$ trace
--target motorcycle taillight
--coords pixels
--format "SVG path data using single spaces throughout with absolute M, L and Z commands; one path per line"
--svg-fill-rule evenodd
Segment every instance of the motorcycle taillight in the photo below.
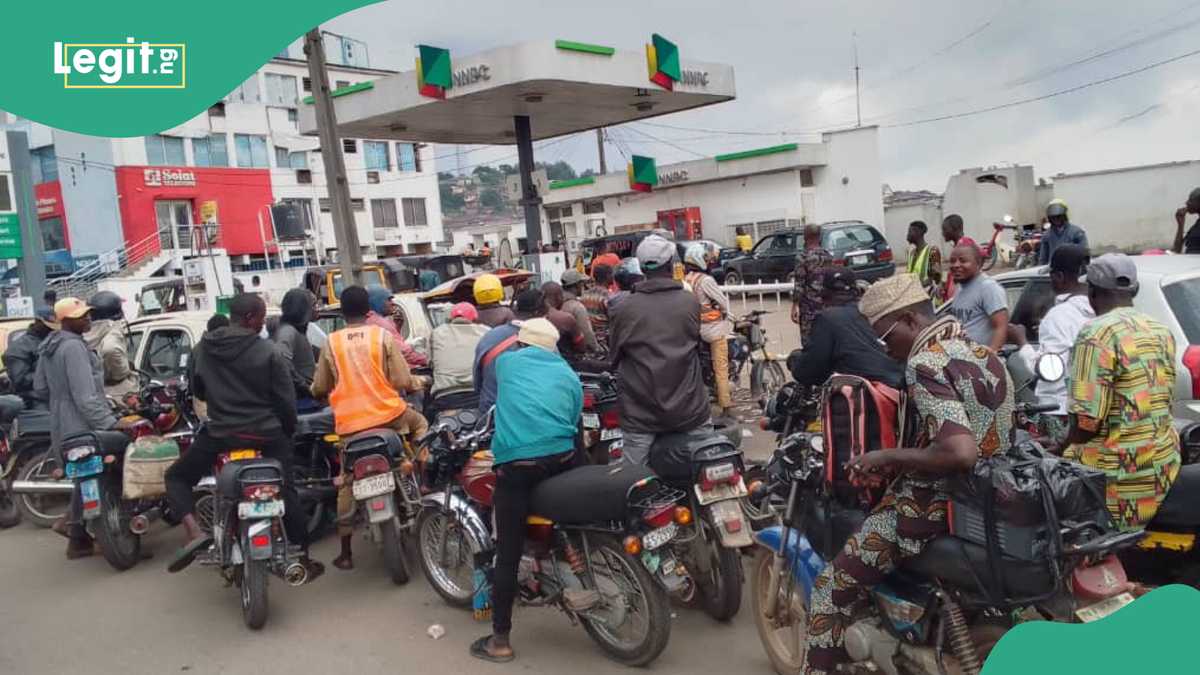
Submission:
M 251 485 L 243 487 L 243 497 L 250 500 L 257 501 L 267 501 L 275 499 L 279 496 L 281 490 L 279 485 L 275 484 L 263 484 L 259 485 Z
M 353 469 L 355 479 L 358 479 L 374 475 L 385 473 L 391 470 L 391 466 L 389 460 L 385 457 L 381 455 L 371 455 L 355 461 Z
M 1099 601 L 1128 591 L 1131 585 L 1121 562 L 1115 555 L 1110 555 L 1094 564 L 1077 567 L 1072 573 L 1072 590 L 1076 599 L 1085 603 Z
M 583 394 L 583 407 L 586 411 L 594 408 L 596 400 L 595 395 L 591 392 L 585 390 Z
M 643 521 L 653 528 L 662 528 L 674 520 L 675 505 L 671 503 L 667 503 L 652 509 L 642 516 Z
M 620 427 L 620 419 L 619 410 L 614 407 L 614 408 L 600 412 L 599 415 L 600 426 L 604 429 L 614 429 Z

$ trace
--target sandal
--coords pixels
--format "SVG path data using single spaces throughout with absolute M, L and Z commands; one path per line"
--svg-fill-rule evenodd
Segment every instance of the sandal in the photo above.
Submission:
M 504 655 L 495 655 L 488 651 L 488 646 L 491 636 L 491 634 L 478 639 L 470 645 L 469 653 L 474 657 L 486 661 L 497 663 L 507 663 L 515 660 L 515 654 L 511 653 Z
M 333 566 L 334 566 L 340 570 L 349 571 L 354 569 L 353 561 L 351 556 L 340 556 L 340 555 L 332 561 Z
M 182 547 L 167 568 L 170 573 L 176 573 L 188 567 L 195 559 L 201 550 L 211 545 L 214 540 L 208 536 L 201 536 L 189 542 L 183 547 Z

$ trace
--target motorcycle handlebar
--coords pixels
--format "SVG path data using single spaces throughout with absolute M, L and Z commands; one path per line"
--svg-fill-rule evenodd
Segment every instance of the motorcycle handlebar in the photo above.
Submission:
M 1058 409 L 1058 404 L 1052 403 L 1047 404 L 1029 403 L 1021 403 L 1023 404 L 1018 404 L 1016 408 L 1018 413 L 1031 414 L 1045 413 L 1052 412 Z

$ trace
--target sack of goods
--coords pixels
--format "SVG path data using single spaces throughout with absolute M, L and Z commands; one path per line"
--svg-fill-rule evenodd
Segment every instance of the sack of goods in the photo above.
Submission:
M 952 490 L 950 526 L 953 535 L 1021 560 L 1036 560 L 1055 553 L 1053 534 L 1065 523 L 1092 522 L 1109 525 L 1110 519 L 1105 504 L 1105 476 L 1101 471 L 1055 457 L 1045 456 L 1036 445 L 1021 444 L 1002 454 L 978 461 L 971 473 L 956 481 Z
M 178 444 L 173 440 L 158 436 L 145 436 L 131 443 L 126 452 L 123 468 L 123 498 L 128 499 L 139 499 L 157 497 L 165 494 L 165 472 L 180 456 Z

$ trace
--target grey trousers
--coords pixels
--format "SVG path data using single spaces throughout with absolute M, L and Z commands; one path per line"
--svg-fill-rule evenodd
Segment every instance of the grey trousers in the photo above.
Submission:
M 622 461 L 635 465 L 646 466 L 649 462 L 649 452 L 655 440 L 661 435 L 667 435 L 666 433 L 642 432 L 623 430 L 623 438 Z M 669 432 L 683 435 L 690 439 L 702 440 L 710 436 L 715 432 L 711 420 L 694 429 L 686 432 Z

